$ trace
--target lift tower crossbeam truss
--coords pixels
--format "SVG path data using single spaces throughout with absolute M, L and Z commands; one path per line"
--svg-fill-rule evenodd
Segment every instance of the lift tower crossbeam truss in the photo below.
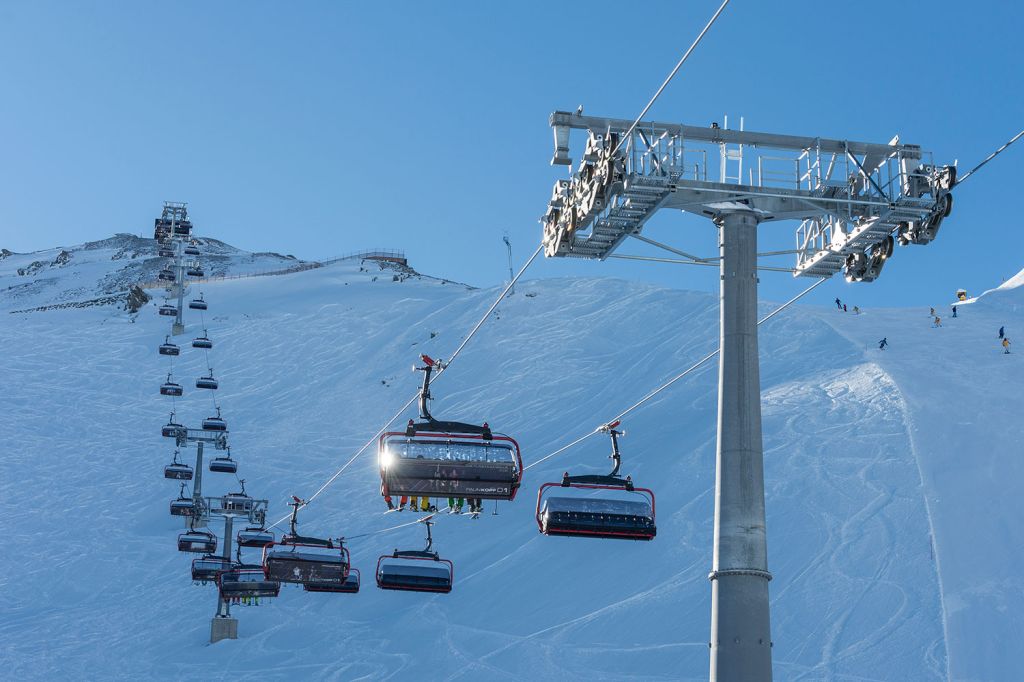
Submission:
M 589 131 L 585 154 L 569 180 L 557 180 L 543 220 L 545 255 L 605 259 L 629 235 L 640 234 L 647 220 L 660 208 L 680 209 L 713 218 L 731 207 L 755 209 L 759 221 L 801 220 L 796 232 L 796 276 L 827 277 L 845 268 L 850 280 L 871 281 L 892 252 L 888 237 L 894 234 L 901 244 L 925 244 L 934 239 L 940 223 L 952 207 L 949 192 L 956 180 L 954 167 L 931 164 L 931 154 L 914 145 L 898 143 L 898 137 L 885 144 L 777 134 L 642 121 L 625 140 L 632 121 L 554 112 L 549 119 L 555 135 L 554 165 L 571 165 L 567 143 L 572 128 Z
M 795 276 L 829 277 L 844 268 L 850 281 L 872 281 L 892 254 L 893 232 L 902 244 L 931 242 L 951 206 L 950 191 L 956 182 L 955 169 L 922 162 L 928 156 L 914 145 L 868 143 L 731 130 L 649 122 L 633 126 L 631 121 L 554 112 L 550 118 L 556 144 L 552 165 L 570 165 L 569 140 L 571 129 L 587 130 L 588 138 L 583 158 L 568 180 L 557 180 L 542 225 L 546 256 L 606 259 L 630 235 L 639 236 L 647 220 L 661 208 L 684 210 L 713 219 L 719 231 L 720 331 L 718 417 L 711 617 L 710 678 L 715 682 L 764 682 L 772 678 L 766 527 L 757 327 L 757 227 L 763 221 L 798 220 Z M 684 251 L 675 251 L 694 262 L 709 264 L 717 259 L 691 257 Z

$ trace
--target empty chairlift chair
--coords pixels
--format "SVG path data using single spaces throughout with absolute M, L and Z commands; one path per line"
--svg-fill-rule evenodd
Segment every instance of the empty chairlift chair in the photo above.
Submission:
M 161 270 L 158 274 L 158 279 L 164 281 L 170 281 L 172 282 L 176 280 L 175 273 L 171 270 L 166 268 Z
M 193 477 L 193 469 L 187 464 L 181 463 L 178 458 L 178 452 L 176 449 L 172 463 L 164 466 L 164 477 L 169 479 L 190 481 Z
M 169 336 L 167 336 L 164 343 L 159 346 L 159 355 L 172 356 L 180 356 L 180 347 L 169 341 Z
M 207 330 L 204 329 L 203 336 L 195 338 L 192 342 L 192 348 L 208 349 L 212 349 L 212 341 L 208 337 Z
M 248 527 L 237 532 L 236 541 L 239 547 L 248 548 L 262 548 L 275 543 L 276 538 L 273 532 L 262 527 Z
M 336 545 L 333 540 L 302 536 L 298 535 L 296 529 L 297 510 L 305 503 L 293 496 L 291 526 L 290 533 L 286 535 L 277 543 L 265 547 L 263 554 L 263 570 L 268 579 L 297 584 L 311 584 L 320 588 L 341 587 L 347 580 L 350 568 L 349 552 L 340 540 Z
M 442 367 L 440 363 L 423 354 L 424 367 L 416 369 L 425 373 L 419 400 L 421 423 L 410 421 L 405 431 L 384 433 L 379 439 L 378 456 L 384 496 L 403 495 L 509 500 L 514 499 L 522 481 L 523 467 L 519 447 L 515 440 L 505 435 L 493 433 L 486 422 L 481 426 L 457 422 L 439 421 L 432 417 L 427 404 L 431 398 L 429 385 L 431 372 Z
M 174 257 L 175 255 L 174 251 L 168 248 L 161 247 L 158 253 L 159 257 Z
M 191 528 L 190 530 L 178 536 L 177 545 L 180 552 L 211 554 L 217 551 L 217 538 L 213 533 L 204 531 L 197 531 Z
M 191 300 L 189 304 L 189 308 L 195 310 L 202 310 L 204 311 L 208 309 L 208 305 L 203 298 L 202 294 L 200 294 L 199 298 Z
M 204 270 L 197 264 L 193 264 L 187 268 L 186 273 L 189 277 L 201 278 L 205 276 Z
M 603 429 L 611 435 L 613 448 L 612 457 L 615 463 L 613 471 L 608 476 L 592 475 L 570 476 L 567 472 L 560 483 L 545 483 L 539 490 L 535 519 L 542 534 L 553 535 L 617 539 L 650 540 L 656 536 L 655 507 L 654 493 L 648 489 L 635 487 L 630 477 L 622 478 L 618 475 L 621 460 L 617 438 L 624 433 L 615 429 L 619 422 L 614 422 Z
M 196 256 L 200 255 L 200 251 L 197 246 L 193 244 L 188 244 L 184 249 L 184 254 L 191 256 Z
M 274 598 L 279 596 L 281 583 L 267 577 L 261 567 L 238 567 L 221 573 L 218 578 L 220 596 L 224 599 L 234 603 L 258 603 L 258 598 Z
M 176 383 L 171 380 L 171 376 L 169 373 L 166 382 L 161 385 L 160 390 L 160 394 L 166 396 L 179 397 L 183 395 L 183 390 L 181 385 Z
M 158 310 L 159 315 L 164 316 L 177 316 L 177 309 L 175 306 L 167 305 L 162 305 Z
M 217 390 L 219 385 L 217 380 L 213 377 L 212 368 L 209 368 L 210 371 L 208 375 L 198 378 L 195 383 L 197 389 Z
M 215 555 L 209 554 L 202 557 L 198 557 L 192 561 L 191 572 L 193 582 L 203 584 L 217 581 L 219 574 L 232 568 L 235 564 L 230 559 Z
M 381 556 L 378 560 L 376 571 L 376 580 L 378 588 L 388 590 L 426 592 L 448 593 L 452 590 L 454 576 L 453 563 L 449 560 L 441 558 L 438 553 L 432 550 L 431 523 L 429 519 L 425 522 L 427 529 L 427 542 L 424 550 L 412 550 L 400 551 L 396 549 L 392 554 Z
M 204 430 L 215 431 L 227 431 L 225 420 L 221 417 L 220 408 L 216 407 L 216 416 L 207 417 L 202 422 L 202 427 Z
M 209 463 L 209 471 L 217 473 L 229 473 L 233 474 L 237 472 L 237 462 L 230 457 L 230 454 L 223 456 L 218 456 L 211 459 Z
M 177 236 L 184 236 L 186 237 L 190 235 L 193 226 L 189 220 L 184 220 L 173 224 L 173 234 Z

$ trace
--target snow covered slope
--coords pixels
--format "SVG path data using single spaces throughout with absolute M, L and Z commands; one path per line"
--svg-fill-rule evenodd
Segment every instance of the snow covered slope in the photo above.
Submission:
M 0 310 L 27 310 L 44 306 L 78 307 L 110 304 L 118 297 L 123 297 L 131 285 L 156 280 L 158 271 L 167 260 L 158 257 L 157 241 L 122 233 L 106 239 L 72 247 L 62 247 L 24 254 L 14 253 L 5 249 L 0 250 Z M 203 255 L 201 259 L 207 277 L 215 277 L 290 268 L 302 263 L 293 257 L 270 253 L 252 253 L 241 250 L 214 239 L 198 237 Z
M 409 512 L 384 514 L 374 453 L 364 455 L 299 516 L 304 532 L 347 537 L 365 585 L 358 595 L 317 595 L 287 588 L 270 605 L 236 609 L 241 638 L 207 646 L 215 590 L 189 584 L 188 558 L 173 547 L 181 525 L 166 513 L 178 487 L 161 476 L 172 450 L 159 433 L 170 406 L 156 391 L 168 368 L 155 350 L 169 327 L 149 305 L 135 319 L 109 306 L 3 315 L 0 325 L 6 382 L 0 421 L 0 509 L 7 549 L 0 557 L 0 649 L 12 678 L 93 677 L 97 678 L 422 679 L 701 679 L 707 676 L 716 389 L 714 365 L 685 379 L 627 420 L 623 470 L 658 493 L 658 536 L 651 544 L 541 537 L 532 518 L 536 487 L 565 471 L 600 473 L 608 467 L 608 444 L 597 437 L 527 472 L 520 497 L 479 518 L 441 515 L 434 533 L 436 547 L 456 564 L 454 592 L 436 596 L 383 592 L 371 585 L 376 557 L 397 548 L 421 548 L 421 526 L 378 532 L 411 521 Z M 762 327 L 762 369 L 774 654 L 777 680 L 1014 679 L 1006 633 L 1022 630 L 1019 581 L 1013 580 L 1024 546 L 1015 515 L 1021 494 L 1018 355 L 1000 356 L 993 325 L 1006 308 L 987 310 L 985 297 L 933 330 L 921 311 L 870 311 L 858 316 L 796 306 Z M 446 358 L 497 294 L 420 278 L 395 281 L 342 264 L 290 275 L 204 284 L 221 403 L 248 492 L 271 500 L 271 518 L 284 516 L 289 495 L 309 496 L 415 392 L 419 376 L 408 370 L 420 352 Z M 551 279 L 522 283 L 435 387 L 435 416 L 488 422 L 518 439 L 529 464 L 604 421 L 718 345 L 716 297 L 607 279 Z M 186 387 L 205 369 L 202 356 L 189 348 L 174 367 L 187 389 L 178 415 L 191 424 L 211 413 L 210 398 Z M 239 489 L 232 477 L 208 473 L 203 489 L 212 495 Z M 1024 321 L 1005 319 L 1010 333 Z M 884 334 L 891 349 L 874 348 Z

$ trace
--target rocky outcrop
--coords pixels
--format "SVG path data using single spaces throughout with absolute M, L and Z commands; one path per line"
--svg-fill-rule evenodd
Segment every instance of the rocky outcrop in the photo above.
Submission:
M 152 299 L 143 289 L 136 285 L 133 285 L 130 290 L 127 296 L 124 309 L 131 313 L 136 313 L 147 303 Z

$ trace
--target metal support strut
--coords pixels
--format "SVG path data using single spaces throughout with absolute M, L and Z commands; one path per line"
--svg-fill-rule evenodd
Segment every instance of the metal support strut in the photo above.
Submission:
M 709 576 L 712 586 L 710 678 L 713 682 L 764 682 L 772 680 L 769 606 L 766 534 L 757 324 L 757 285 L 756 262 L 758 217 L 753 211 L 726 211 L 717 217 L 721 258 L 720 317 L 720 346 L 713 569 Z

